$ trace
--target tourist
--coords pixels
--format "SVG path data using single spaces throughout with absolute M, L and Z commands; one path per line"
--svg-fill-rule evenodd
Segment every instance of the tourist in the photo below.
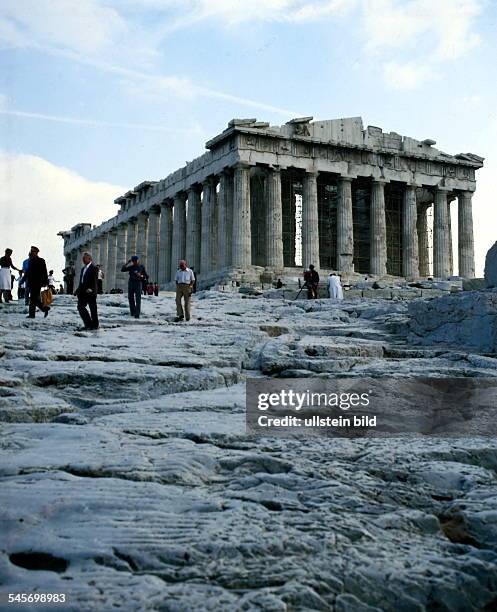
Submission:
M 343 300 L 343 291 L 340 280 L 340 277 L 333 272 L 331 272 L 328 278 L 328 294 L 330 299 L 339 300 L 337 301 Z
M 283 283 L 281 279 L 279 278 L 278 277 L 276 284 L 276 288 L 279 289 L 283 288 Z
M 74 266 L 72 260 L 68 266 L 62 271 L 64 275 L 64 281 L 66 285 L 66 290 L 68 295 L 73 295 L 74 291 L 74 285 L 75 271 Z
M 103 294 L 103 281 L 105 277 L 105 275 L 102 269 L 100 264 L 98 264 L 97 267 L 98 272 L 97 279 L 98 294 L 101 295 Z
M 24 283 L 24 295 L 25 305 L 29 307 L 29 288 L 27 280 L 27 276 L 30 258 L 30 254 L 29 252 L 27 257 L 23 262 L 22 267 Z
M 121 269 L 122 272 L 129 272 L 128 291 L 128 297 L 130 312 L 131 316 L 135 317 L 136 319 L 140 318 L 141 310 L 141 296 L 143 283 L 148 277 L 144 266 L 140 264 L 139 256 L 134 255 Z
M 147 273 L 145 271 L 142 280 L 142 289 L 143 295 L 147 295 L 148 285 L 148 280 L 149 278 Z
M 82 320 L 84 324 L 84 330 L 97 330 L 99 326 L 97 303 L 97 276 L 98 274 L 97 267 L 93 264 L 91 254 L 86 251 L 82 257 L 83 266 L 80 274 L 79 283 L 75 293 L 78 299 L 78 303 L 77 308 Z M 86 308 L 89 307 L 89 312 Z
M 25 296 L 25 286 L 26 278 L 22 269 L 17 280 L 18 287 L 17 292 L 17 296 L 19 301 L 23 300 Z
M 302 289 L 307 289 L 307 299 L 313 299 L 312 278 L 311 270 L 307 268 L 304 272 L 303 279 L 304 279 L 304 283 Z
M 48 285 L 48 275 L 45 260 L 39 256 L 39 249 L 35 246 L 31 246 L 27 276 L 27 282 L 29 289 L 29 309 L 28 318 L 34 319 L 37 306 L 44 314 L 46 319 L 50 310 L 50 306 L 44 306 L 41 300 L 40 292 L 42 288 Z
M 4 256 L 0 258 L 0 302 L 2 302 L 2 296 L 4 297 L 6 304 L 12 300 L 12 287 L 11 274 L 10 270 L 11 268 L 19 272 L 21 272 L 13 263 L 11 257 L 13 252 L 12 249 L 6 248 Z
M 61 284 L 59 284 L 59 288 L 58 293 L 59 294 L 61 295 L 65 293 L 64 288 L 65 287 Z
M 320 278 L 318 273 L 315 269 L 314 265 L 312 263 L 309 267 L 311 279 L 311 290 L 312 298 L 310 299 L 317 299 L 318 295 L 318 289 Z
M 176 286 L 176 303 L 177 315 L 175 322 L 182 321 L 185 317 L 186 321 L 190 321 L 190 307 L 191 297 L 193 290 L 193 286 L 195 281 L 195 277 L 193 271 L 187 267 L 187 262 L 184 260 L 179 260 L 179 269 L 178 269 L 175 276 Z M 184 301 L 184 311 L 182 304 L 182 297 Z
M 153 287 L 154 287 L 154 296 L 158 297 L 159 296 L 159 292 L 160 288 L 159 289 L 159 284 L 156 282 Z
M 54 271 L 50 269 L 48 276 L 48 286 L 52 293 L 52 294 L 56 294 L 57 293 L 56 288 L 56 282 L 60 282 L 59 281 L 55 281 L 54 276 Z

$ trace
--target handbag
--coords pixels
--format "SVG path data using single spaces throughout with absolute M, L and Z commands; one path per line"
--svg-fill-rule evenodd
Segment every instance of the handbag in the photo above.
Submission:
M 48 288 L 41 291 L 40 296 L 43 307 L 47 307 L 51 305 L 53 301 L 53 296 L 52 292 L 50 288 Z

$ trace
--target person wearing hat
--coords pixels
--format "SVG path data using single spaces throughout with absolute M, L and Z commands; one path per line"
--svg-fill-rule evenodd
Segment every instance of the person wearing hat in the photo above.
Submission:
M 36 308 L 38 307 L 44 314 L 46 318 L 51 307 L 42 305 L 40 294 L 42 287 L 47 286 L 48 282 L 48 274 L 45 260 L 39 256 L 39 249 L 35 246 L 31 246 L 30 253 L 28 270 L 27 271 L 27 284 L 29 288 L 29 311 L 28 318 L 35 318 Z
M 187 262 L 184 260 L 180 260 L 178 269 L 175 276 L 176 286 L 176 302 L 177 316 L 175 320 L 177 322 L 182 321 L 185 317 L 186 321 L 190 321 L 190 307 L 191 297 L 193 290 L 193 286 L 195 281 L 195 277 L 193 271 L 187 267 Z M 184 310 L 182 306 L 182 298 L 184 301 Z
M 145 268 L 140 262 L 139 257 L 134 254 L 129 261 L 121 268 L 121 271 L 129 273 L 128 290 L 128 297 L 130 312 L 131 316 L 135 317 L 136 319 L 140 318 L 141 310 L 141 302 L 142 284 L 144 279 L 148 278 Z

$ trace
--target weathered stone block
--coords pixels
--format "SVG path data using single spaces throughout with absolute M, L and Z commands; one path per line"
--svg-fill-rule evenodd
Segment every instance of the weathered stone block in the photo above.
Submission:
M 497 287 L 497 242 L 495 242 L 493 246 L 489 250 L 486 255 L 484 275 L 486 284 L 486 286 L 490 288 Z

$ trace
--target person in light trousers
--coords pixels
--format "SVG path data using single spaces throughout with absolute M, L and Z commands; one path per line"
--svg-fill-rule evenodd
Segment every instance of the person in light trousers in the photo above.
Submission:
M 176 286 L 176 305 L 177 315 L 175 322 L 183 321 L 182 320 L 190 321 L 191 311 L 191 297 L 193 290 L 193 286 L 195 281 L 195 277 L 193 271 L 187 267 L 187 262 L 184 260 L 180 260 L 178 269 L 175 276 Z M 184 301 L 184 307 L 183 309 L 182 300 Z

